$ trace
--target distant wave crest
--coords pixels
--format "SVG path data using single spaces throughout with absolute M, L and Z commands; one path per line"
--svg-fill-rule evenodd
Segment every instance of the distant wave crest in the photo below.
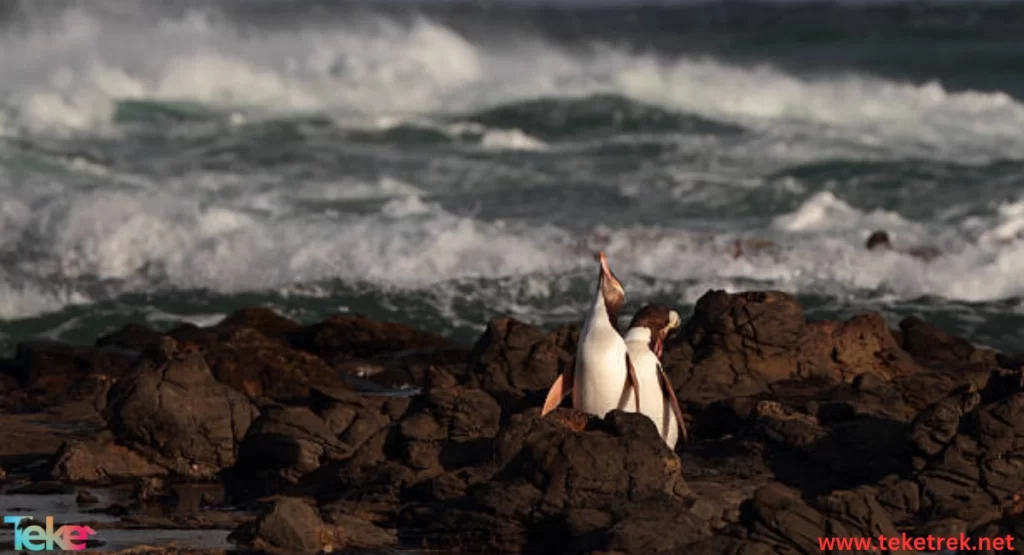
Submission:
M 468 121 L 503 129 L 513 128 L 542 141 L 606 127 L 635 131 L 673 129 L 722 133 L 738 127 L 765 130 L 787 140 L 825 140 L 865 148 L 884 146 L 912 156 L 978 158 L 1014 157 L 1024 150 L 1024 106 L 1005 93 L 949 92 L 938 82 L 914 85 L 863 75 L 846 74 L 813 78 L 794 76 L 769 65 L 741 66 L 706 57 L 635 52 L 626 47 L 594 44 L 582 49 L 554 45 L 525 31 L 516 41 L 475 42 L 450 27 L 422 16 L 400 21 L 385 16 L 362 16 L 357 21 L 305 22 L 290 30 L 248 29 L 196 9 L 141 25 L 126 25 L 80 9 L 70 9 L 45 27 L 33 26 L 0 38 L 0 78 L 7 133 L 112 133 L 124 122 L 205 119 L 220 111 L 251 118 L 318 113 L 338 121 L 368 125 L 385 118 L 413 120 L 433 115 L 469 115 Z

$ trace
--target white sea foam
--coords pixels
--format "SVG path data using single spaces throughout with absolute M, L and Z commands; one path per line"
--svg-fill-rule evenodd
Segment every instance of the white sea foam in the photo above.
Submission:
M 0 202 L 0 246 L 5 245 L 9 245 L 18 241 L 20 237 L 20 232 L 27 225 L 31 218 L 31 214 L 29 208 L 22 202 L 16 199 L 2 199 Z
M 261 216 L 226 206 L 211 206 L 170 193 L 113 193 L 106 191 L 77 195 L 72 201 L 54 200 L 40 207 L 39 218 L 30 222 L 16 218 L 11 225 L 43 242 L 32 245 L 54 257 L 36 263 L 40 269 L 56 267 L 65 279 L 91 278 L 124 282 L 129 288 L 144 276 L 156 271 L 175 286 L 208 288 L 225 292 L 268 289 L 294 282 L 315 281 L 337 277 L 417 288 L 458 277 L 496 277 L 518 273 L 543 272 L 567 267 L 543 239 L 565 235 L 554 229 L 535 228 L 528 235 L 514 226 L 500 226 L 453 215 L 414 196 L 397 198 L 384 205 L 379 212 L 363 216 L 347 215 L 331 218 Z
M 153 308 L 147 310 L 146 320 L 149 322 L 164 323 L 179 323 L 183 322 L 192 324 L 201 327 L 211 326 L 216 324 L 227 316 L 227 314 L 219 313 L 197 314 L 177 314 Z
M 992 229 L 984 230 L 979 237 L 979 241 L 986 244 L 1002 244 L 1024 238 L 1024 200 L 1001 203 L 997 208 L 997 217 L 996 224 Z
M 68 306 L 87 304 L 95 300 L 82 292 L 53 287 L 49 288 L 31 283 L 20 284 L 12 283 L 11 276 L 0 274 L 0 319 L 12 319 L 33 316 L 46 313 L 58 311 Z
M 91 300 L 87 286 L 54 288 L 14 284 L 45 283 L 54 271 L 67 283 L 100 279 L 123 292 L 147 289 L 156 280 L 180 288 L 202 288 L 228 293 L 279 288 L 324 280 L 365 281 L 406 289 L 447 289 L 452 279 L 520 279 L 516 295 L 504 301 L 510 310 L 525 299 L 541 299 L 551 294 L 552 276 L 592 269 L 591 248 L 604 248 L 621 278 L 631 281 L 630 290 L 637 298 L 675 290 L 686 303 L 713 286 L 733 290 L 756 283 L 790 292 L 814 292 L 842 297 L 859 290 L 886 291 L 902 299 L 931 294 L 968 301 L 985 301 L 1024 295 L 1024 284 L 1017 278 L 1024 267 L 1024 243 L 970 242 L 966 233 L 946 232 L 961 239 L 946 246 L 945 255 L 929 262 L 901 252 L 868 252 L 862 247 L 865 233 L 880 223 L 887 226 L 898 249 L 907 249 L 943 237 L 934 228 L 889 214 L 860 211 L 832 193 L 812 195 L 791 213 L 776 219 L 776 228 L 739 235 L 711 235 L 660 227 L 621 228 L 581 249 L 578 238 L 557 227 L 514 222 L 487 222 L 453 214 L 417 195 L 398 195 L 371 213 L 304 216 L 286 208 L 258 213 L 227 201 L 216 203 L 166 192 L 85 191 L 37 202 L 33 219 L 25 216 L 24 203 L 6 201 L 3 212 L 4 252 L 33 249 L 44 254 L 22 260 L 16 273 L 0 271 L 0 285 L 4 290 L 0 317 L 28 316 Z M 745 246 L 741 257 L 734 256 L 733 240 L 770 237 L 778 244 L 764 248 Z M 1004 225 L 999 218 L 1016 209 L 1006 208 L 990 217 L 993 231 Z M 493 290 L 494 302 L 508 293 L 505 284 Z
M 0 41 L 0 85 L 18 124 L 35 132 L 109 131 L 115 101 L 129 99 L 187 100 L 245 110 L 277 113 L 328 112 L 400 119 L 441 111 L 463 112 L 534 97 L 614 93 L 763 130 L 771 139 L 761 146 L 782 155 L 809 150 L 824 155 L 840 147 L 855 155 L 883 151 L 891 154 L 978 160 L 1018 156 L 1024 149 L 1024 106 L 1004 93 L 949 92 L 938 82 L 915 85 L 862 75 L 845 75 L 812 79 L 795 76 L 770 66 L 741 67 L 706 58 L 637 54 L 608 46 L 589 52 L 567 51 L 525 35 L 510 43 L 476 44 L 444 26 L 422 17 L 408 27 L 380 18 L 314 25 L 284 31 L 243 32 L 198 10 L 185 17 L 132 25 L 70 8 L 56 26 L 6 34 Z M 484 143 L 536 147 L 537 142 L 515 137 L 516 130 L 500 130 L 484 136 Z
M 294 198 L 315 201 L 350 200 L 381 199 L 385 198 L 418 196 L 424 194 L 421 189 L 411 184 L 399 179 L 385 175 L 374 181 L 369 181 L 346 178 L 331 181 L 307 180 L 297 184 L 293 189 L 282 192 L 275 191 L 275 194 L 286 194 Z
M 492 129 L 478 123 L 460 121 L 445 123 L 422 117 L 407 117 L 401 118 L 390 116 L 376 118 L 371 127 L 381 130 L 388 130 L 401 126 L 410 125 L 419 128 L 432 130 L 443 134 L 453 139 L 461 140 L 477 138 L 484 148 L 495 150 L 544 150 L 548 146 L 545 142 L 526 133 L 519 129 Z M 363 123 L 359 120 L 347 120 L 340 117 L 337 121 L 341 126 Z
M 542 141 L 522 132 L 521 130 L 490 130 L 485 133 L 481 142 L 482 146 L 487 148 L 500 150 L 504 149 L 515 150 L 541 150 L 545 149 L 547 145 Z
M 536 96 L 610 92 L 748 126 L 756 135 L 736 142 L 729 154 L 735 158 L 801 160 L 919 156 L 964 161 L 1019 157 L 1024 150 L 1024 107 L 1004 94 L 949 93 L 936 83 L 915 86 L 864 76 L 803 79 L 770 67 L 741 68 L 710 59 L 668 58 L 603 47 L 592 53 L 569 52 L 527 37 L 514 44 L 476 44 L 425 18 L 406 29 L 386 20 L 302 27 L 289 33 L 243 33 L 198 11 L 180 20 L 157 20 L 147 26 L 131 26 L 70 9 L 54 28 L 9 33 L 0 38 L 0 97 L 9 103 L 6 124 L 28 134 L 113 133 L 117 99 L 186 100 L 229 107 L 241 126 L 263 114 L 326 113 L 341 125 L 424 125 L 460 140 L 473 136 L 482 148 L 544 150 L 551 146 L 519 129 L 491 129 L 476 123 L 435 122 L 426 116 L 436 110 L 463 113 Z M 574 308 L 549 299 L 563 291 L 555 276 L 593 270 L 591 254 L 567 228 L 524 221 L 481 220 L 441 206 L 430 172 L 450 161 L 434 159 L 420 180 L 403 174 L 353 178 L 320 173 L 294 180 L 271 171 L 239 174 L 202 168 L 167 177 L 136 175 L 96 162 L 66 164 L 73 179 L 16 178 L 0 167 L 0 319 L 29 316 L 119 293 L 162 287 L 203 288 L 226 293 L 283 288 L 326 280 L 371 281 L 386 287 L 426 290 L 453 303 L 465 294 L 453 281 L 486 278 L 475 294 L 507 312 L 526 313 L 543 303 L 547 314 L 571 314 Z M 790 177 L 776 183 L 785 194 L 804 198 L 797 207 L 746 233 L 705 237 L 670 225 L 614 229 L 603 245 L 634 298 L 670 291 L 689 303 L 710 287 L 735 289 L 758 286 L 847 298 L 859 291 L 882 291 L 902 300 L 930 294 L 974 302 L 1024 295 L 1023 204 L 1014 201 L 978 208 L 971 218 L 942 223 L 917 221 L 895 212 L 860 208 L 839 190 L 809 194 L 807 184 Z M 686 157 L 658 161 L 657 173 L 668 183 L 650 184 L 647 174 L 621 179 L 616 190 L 636 200 L 660 186 L 681 207 L 725 206 L 732 192 L 765 187 L 771 180 L 728 174 L 721 167 L 697 168 Z M 946 255 L 928 262 L 901 252 L 866 252 L 864 236 L 874 228 L 888 229 L 899 249 L 938 242 Z M 732 240 L 761 237 L 777 241 L 776 247 L 733 255 Z M 315 207 L 357 202 L 371 206 L 360 212 Z M 469 189 L 489 177 L 476 173 L 459 186 Z M 464 159 L 451 173 L 476 171 Z
M 829 191 L 821 191 L 811 196 L 794 212 L 776 217 L 773 224 L 780 229 L 791 232 L 819 232 L 829 230 L 849 230 L 906 228 L 910 223 L 896 212 L 877 210 L 867 214 L 852 207 Z

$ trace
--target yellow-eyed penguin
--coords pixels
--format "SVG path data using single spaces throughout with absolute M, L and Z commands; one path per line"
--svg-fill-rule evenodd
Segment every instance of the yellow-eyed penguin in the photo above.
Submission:
M 558 377 L 548 392 L 542 412 L 542 417 L 556 408 L 570 391 L 574 408 L 603 418 L 610 410 L 619 409 L 639 413 L 640 401 L 637 395 L 637 378 L 628 356 L 626 344 L 618 329 L 617 321 L 625 296 L 624 288 L 610 270 L 605 252 L 599 252 L 596 257 L 600 265 L 599 281 L 596 293 L 580 333 L 574 368 L 568 369 Z
M 633 364 L 639 384 L 640 398 L 640 412 L 649 417 L 655 424 L 659 433 L 669 447 L 674 450 L 681 429 L 684 442 L 687 437 L 686 427 L 676 395 L 660 361 L 666 337 L 680 326 L 680 317 L 676 311 L 657 305 L 647 305 L 635 314 L 625 335 L 625 340 L 629 357 Z

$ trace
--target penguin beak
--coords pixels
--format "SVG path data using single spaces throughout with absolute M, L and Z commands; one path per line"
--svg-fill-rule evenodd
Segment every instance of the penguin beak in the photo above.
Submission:
M 612 273 L 608 264 L 608 261 L 605 252 L 601 251 L 595 257 L 600 264 L 601 270 L 601 280 L 602 286 L 606 283 L 610 284 L 621 293 L 625 294 L 622 285 Z
M 669 313 L 669 320 L 666 332 L 666 336 L 676 330 L 681 326 L 681 319 L 677 311 L 671 310 Z
M 664 341 L 667 337 L 681 326 L 681 319 L 676 311 L 673 310 L 669 312 L 669 320 L 667 325 L 663 329 L 654 346 L 655 355 L 660 359 L 663 353 L 664 347 Z

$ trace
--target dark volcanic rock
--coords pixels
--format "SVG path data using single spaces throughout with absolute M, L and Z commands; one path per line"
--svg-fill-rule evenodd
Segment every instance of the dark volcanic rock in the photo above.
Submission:
M 496 458 L 506 464 L 492 479 L 470 488 L 465 496 L 434 506 L 419 506 L 406 511 L 402 518 L 415 534 L 424 534 L 430 544 L 440 546 L 469 545 L 499 552 L 528 552 L 542 548 L 551 552 L 568 552 L 605 547 L 667 552 L 694 541 L 708 532 L 701 519 L 690 513 L 678 458 L 663 443 L 649 418 L 615 411 L 604 421 L 562 408 L 550 418 L 538 419 L 536 410 L 513 417 L 510 427 L 497 439 Z
M 200 354 L 181 349 L 173 339 L 163 338 L 160 347 L 141 357 L 131 371 L 111 389 L 104 416 L 119 443 L 132 448 L 179 476 L 195 478 L 210 478 L 219 471 L 234 464 L 238 445 L 259 411 L 242 394 L 216 380 Z
M 92 440 L 65 442 L 55 456 L 52 464 L 51 475 L 54 479 L 71 483 L 96 483 L 117 482 L 135 478 L 166 475 L 167 469 L 148 460 L 137 452 L 115 443 L 109 433 Z
M 680 399 L 707 403 L 720 399 L 758 394 L 767 391 L 771 383 L 788 380 L 824 379 L 836 382 L 851 381 L 858 375 L 873 374 L 886 381 L 918 372 L 921 368 L 896 343 L 884 319 L 876 314 L 859 316 L 847 322 L 808 323 L 804 317 L 801 308 L 790 295 L 772 291 L 752 293 L 727 294 L 721 291 L 711 291 L 698 300 L 694 313 L 679 334 L 679 340 L 667 343 L 664 359 L 666 370 L 672 379 Z
M 94 344 L 98 347 L 111 347 L 138 353 L 158 346 L 163 334 L 143 325 L 137 324 L 127 324 L 116 331 L 98 338 Z
M 285 497 L 278 499 L 271 504 L 255 522 L 243 525 L 230 536 L 231 540 L 247 545 L 256 550 L 266 550 L 272 553 L 315 553 L 326 547 L 333 547 L 335 543 L 332 530 L 324 524 L 316 508 L 302 499 Z
M 393 387 L 422 384 L 431 366 L 464 366 L 467 352 L 453 346 L 443 338 L 396 323 L 380 322 L 357 316 L 334 316 L 319 324 L 303 327 L 267 309 L 251 308 L 233 313 L 215 326 L 204 328 L 187 325 L 171 331 L 169 335 L 182 342 L 199 348 L 217 378 L 253 398 L 266 397 L 281 401 L 305 399 L 311 386 L 340 387 L 347 384 L 357 387 L 375 386 Z
M 334 537 L 343 543 L 346 548 L 357 549 L 378 549 L 398 544 L 397 534 L 392 530 L 379 527 L 365 520 L 350 515 L 336 514 L 325 517 L 325 521 L 334 526 Z
M 23 396 L 15 406 L 19 408 L 38 409 L 79 400 L 85 400 L 101 408 L 110 383 L 124 373 L 131 365 L 135 355 L 111 350 L 73 346 L 51 341 L 37 341 L 19 344 L 14 360 L 6 365 L 5 372 L 14 379 Z
M 980 365 L 973 364 L 954 369 L 942 368 L 894 379 L 891 385 L 901 392 L 907 406 L 914 412 L 921 410 L 939 401 L 955 390 L 966 388 L 972 388 L 979 391 L 988 389 L 990 379 L 997 373 Z
M 361 316 L 335 315 L 323 322 L 296 330 L 289 334 L 289 341 L 293 347 L 304 350 L 326 359 L 348 359 L 371 358 L 383 354 L 393 354 L 401 351 L 446 348 L 454 347 L 449 341 L 438 335 L 418 330 L 402 324 L 376 321 Z
M 391 503 L 399 501 L 401 489 L 418 479 L 415 472 L 403 464 L 395 446 L 396 424 L 406 412 L 411 402 L 410 398 L 391 398 L 383 396 L 356 395 L 346 399 L 341 395 L 335 395 L 326 405 L 317 407 L 339 439 L 353 449 L 353 455 L 345 460 L 321 468 L 307 483 L 315 484 L 317 498 L 332 500 L 341 497 L 366 498 Z
M 551 341 L 558 347 L 567 353 L 575 353 L 577 348 L 580 329 L 579 325 L 565 325 L 556 329 L 549 334 Z
M 841 491 L 808 502 L 797 492 L 773 483 L 760 489 L 741 508 L 743 515 L 739 523 L 721 531 L 713 537 L 688 547 L 687 552 L 698 554 L 743 553 L 816 553 L 822 551 L 817 539 L 824 537 L 858 537 L 899 536 L 897 529 L 877 500 L 872 488 Z
M 482 389 L 496 398 L 502 406 L 507 416 L 530 407 L 542 405 L 547 390 L 558 376 L 573 364 L 574 355 L 556 344 L 571 342 L 566 336 L 568 332 L 563 331 L 553 336 L 542 332 L 517 320 L 511 318 L 494 320 L 489 323 L 486 331 L 473 348 L 470 356 L 471 362 L 468 376 L 463 377 L 463 382 L 468 386 Z
M 235 498 L 243 499 L 275 493 L 288 493 L 304 477 L 332 461 L 345 460 L 351 456 L 353 448 L 338 439 L 325 420 L 305 407 L 270 407 L 265 409 L 258 419 L 253 423 L 241 444 L 237 463 L 233 471 L 235 477 L 228 481 Z
M 449 470 L 486 463 L 490 455 L 492 438 L 498 433 L 501 414 L 500 407 L 493 398 L 481 390 L 457 387 L 430 389 L 421 399 L 417 399 L 403 417 L 398 426 L 403 462 L 411 468 L 419 470 L 442 468 Z
M 981 401 L 981 395 L 972 387 L 968 386 L 954 392 L 950 395 L 920 412 L 915 419 L 911 431 L 911 440 L 914 446 L 922 456 L 930 458 L 937 455 L 946 448 L 959 432 L 961 420 L 964 416 L 974 410 Z
M 827 347 L 829 356 L 838 375 L 845 381 L 850 381 L 859 375 L 870 374 L 886 381 L 899 377 L 913 375 L 922 369 L 896 342 L 886 321 L 882 315 L 877 313 L 870 313 L 857 316 L 846 322 L 818 324 L 816 327 L 830 332 Z
M 371 392 L 385 392 L 417 386 L 431 387 L 445 383 L 454 383 L 455 379 L 453 375 L 465 375 L 469 350 L 461 348 L 439 348 L 414 351 L 407 351 L 391 354 L 381 354 L 371 358 L 352 359 L 341 356 L 332 358 L 328 361 L 338 373 L 341 381 L 357 390 Z
M 944 521 L 979 526 L 995 518 L 988 507 L 1011 487 L 974 486 L 973 491 L 992 491 L 986 499 L 949 488 L 927 494 L 944 474 L 945 454 L 963 442 L 964 426 L 1014 395 L 1022 381 L 1008 370 L 991 367 L 996 358 L 966 352 L 960 345 L 943 364 L 925 357 L 920 327 L 895 335 L 879 315 L 864 315 L 845 322 L 808 323 L 791 297 L 775 293 L 732 295 L 709 293 L 665 357 L 700 436 L 719 439 L 683 445 L 688 464 L 684 483 L 677 458 L 657 438 L 649 420 L 620 412 L 601 420 L 563 409 L 540 421 L 536 409 L 553 379 L 572 363 L 577 331 L 571 326 L 547 334 L 514 320 L 494 320 L 472 350 L 469 367 L 431 365 L 423 371 L 424 394 L 412 400 L 363 395 L 342 389 L 313 388 L 309 408 L 266 413 L 267 428 L 253 426 L 250 439 L 264 445 L 243 459 L 274 463 L 275 479 L 286 485 L 266 492 L 308 495 L 337 503 L 371 503 L 374 522 L 398 522 L 400 533 L 436 547 L 459 547 L 491 551 L 731 552 L 739 549 L 816 550 L 818 537 L 921 530 L 937 507 Z M 972 508 L 950 509 L 964 498 Z M 992 460 L 973 463 L 994 470 Z
M 992 367 L 996 366 L 996 353 L 991 351 L 977 348 L 964 339 L 951 336 L 938 328 L 918 318 L 909 317 L 900 322 L 899 326 L 901 331 L 901 346 L 917 360 L 930 366 L 946 364 L 982 363 Z
M 1019 455 L 1024 449 L 1024 392 L 1015 393 L 993 402 L 982 405 L 962 416 L 955 436 L 950 437 L 951 423 L 958 410 L 962 412 L 977 402 L 970 391 L 956 397 L 943 408 L 923 418 L 919 429 L 920 445 L 925 453 L 938 451 L 916 479 L 921 488 L 921 512 L 929 519 L 953 517 L 972 522 L 992 517 L 1001 503 L 1024 489 L 1024 462 Z
M 98 374 L 114 377 L 122 375 L 131 365 L 133 357 L 121 353 L 87 347 L 77 347 L 50 341 L 39 341 L 19 344 L 12 367 L 13 374 L 22 387 L 37 387 L 56 391 L 69 388 L 74 381 L 91 374 Z
M 350 487 L 357 486 L 366 478 L 388 469 L 385 450 L 395 422 L 404 414 L 411 402 L 409 398 L 362 394 L 340 388 L 312 388 L 310 407 L 270 408 L 252 425 L 242 443 L 237 463 L 227 477 L 229 490 L 234 499 L 246 499 L 273 494 L 312 495 L 342 491 L 337 481 Z
M 403 416 L 411 403 L 411 398 L 382 395 L 361 394 L 341 389 L 318 388 L 313 392 L 310 407 L 315 413 L 326 421 L 332 433 L 354 451 L 390 429 L 392 424 Z
M 269 397 L 275 399 L 305 398 L 310 385 L 334 385 L 339 383 L 335 371 L 319 358 L 269 340 L 258 332 L 247 327 L 230 331 L 216 343 L 204 348 L 203 353 L 217 379 L 252 397 Z
M 710 400 L 756 394 L 764 391 L 770 382 L 821 375 L 834 377 L 828 359 L 817 356 L 821 349 L 815 345 L 823 341 L 823 333 L 808 326 L 801 309 L 788 295 L 773 292 L 730 295 L 720 291 L 710 291 L 696 303 L 693 315 L 679 333 L 680 341 L 667 343 L 664 364 L 682 400 Z
M 102 409 L 109 430 L 74 428 L 37 440 L 55 414 L 2 414 L 12 440 L 0 460 L 14 475 L 72 483 L 134 482 L 131 502 L 108 509 L 139 520 L 138 511 L 196 515 L 224 502 L 262 508 L 257 519 L 234 531 L 246 549 L 281 553 L 396 545 L 400 538 L 417 546 L 483 552 L 740 554 L 819 552 L 818 537 L 928 535 L 1019 538 L 1024 528 L 1024 370 L 1019 360 L 979 348 L 912 317 L 893 332 L 879 313 L 839 322 L 808 322 L 794 299 L 779 292 L 728 294 L 714 290 L 700 299 L 690 319 L 667 345 L 664 360 L 689 422 L 691 439 L 670 452 L 646 417 L 615 411 L 602 420 L 564 407 L 540 420 L 538 410 L 552 381 L 573 363 L 579 327 L 567 325 L 548 334 L 513 319 L 495 319 L 469 352 L 438 336 L 357 316 L 339 316 L 304 327 L 267 309 L 242 309 L 211 328 L 182 325 L 166 335 L 130 325 L 87 348 L 38 343 L 22 346 L 18 359 L 0 364 L 0 407 L 32 410 L 55 400 L 85 399 L 60 407 L 61 419 L 76 423 Z M 46 477 L 31 466 L 61 444 Z M 404 383 L 419 387 L 401 392 L 385 390 Z
M 410 488 L 448 473 L 489 462 L 493 437 L 499 430 L 500 409 L 495 400 L 483 391 L 456 386 L 445 388 L 434 388 L 414 399 L 359 394 L 344 390 L 316 389 L 311 410 L 297 407 L 267 409 L 250 429 L 243 443 L 231 483 L 233 495 L 240 499 L 269 494 L 311 495 L 320 498 L 336 498 L 339 492 L 358 490 L 394 501 L 402 488 Z
M 776 479 L 807 493 L 822 493 L 876 482 L 886 475 L 910 470 L 911 445 L 906 439 L 909 423 L 870 415 L 854 415 L 833 421 L 827 426 L 817 417 L 775 401 L 759 401 L 754 409 L 748 426 L 744 431 L 764 441 Z M 851 450 L 856 450 L 860 456 L 850 457 Z
M 1020 552 L 1024 546 L 1024 494 L 1018 493 L 1011 497 L 1002 507 L 1002 513 L 999 518 L 976 527 L 968 535 L 976 548 L 975 552 L 990 555 L 1011 551 Z M 982 545 L 980 541 L 987 541 L 988 545 Z
M 276 497 L 264 506 L 259 517 L 255 521 L 241 525 L 230 535 L 230 539 L 254 550 L 264 550 L 269 553 L 315 553 L 321 550 L 328 552 L 342 548 L 359 549 L 378 549 L 393 545 L 398 541 L 394 532 L 375 525 L 363 515 L 327 508 L 323 513 L 311 500 L 293 497 Z
M 217 329 L 237 329 L 246 328 L 254 330 L 268 338 L 281 338 L 300 329 L 300 325 L 294 321 L 283 316 L 270 309 L 263 307 L 247 307 L 234 312 L 216 325 Z
M 282 336 L 291 330 L 297 329 L 297 325 L 265 309 L 247 309 L 233 314 L 217 325 L 209 328 L 184 326 L 171 331 L 169 335 L 184 345 L 192 346 L 201 352 L 216 378 L 253 398 L 264 397 L 283 400 L 307 397 L 310 385 L 340 385 L 334 370 L 319 357 L 291 348 Z
M 391 322 L 377 322 L 361 316 L 336 315 L 321 323 L 298 329 L 286 335 L 291 346 L 322 358 L 335 370 L 340 381 L 362 390 L 402 388 L 408 386 L 421 386 L 428 382 L 432 373 L 446 369 L 463 374 L 469 351 L 435 334 L 420 331 L 405 325 Z

